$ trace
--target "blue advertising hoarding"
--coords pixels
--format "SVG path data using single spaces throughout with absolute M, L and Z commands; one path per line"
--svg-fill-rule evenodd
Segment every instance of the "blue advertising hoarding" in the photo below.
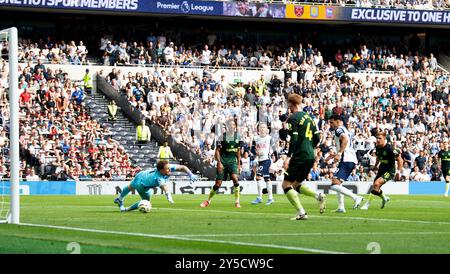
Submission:
M 20 195 L 76 195 L 76 181 L 21 181 L 19 185 L 19 191 Z M 1 182 L 2 186 L 0 189 L 0 194 L 9 195 L 10 191 L 10 181 L 6 182 Z
M 223 15 L 223 6 L 222 2 L 210 1 L 175 0 L 159 0 L 155 1 L 141 0 L 0 0 L 0 6 L 26 7 L 35 8 L 65 9 L 80 10 L 110 11 L 129 12 L 156 13 L 179 14 L 202 15 L 215 15 L 219 16 Z
M 436 10 L 415 10 L 393 9 L 371 8 L 342 7 L 336 6 L 321 6 L 297 4 L 286 4 L 286 19 L 308 20 L 360 22 L 391 23 L 403 24 L 442 25 L 446 25 L 450 26 L 450 11 Z
M 90 181 L 79 182 L 73 181 L 21 181 L 20 184 L 19 191 L 20 195 L 100 195 L 105 194 L 109 195 L 116 194 L 117 189 L 115 188 L 119 185 L 122 187 L 129 184 L 129 182 L 115 181 L 102 182 Z M 389 191 L 393 191 L 397 194 L 414 195 L 443 195 L 445 190 L 445 182 L 392 182 Z M 10 195 L 10 181 L 5 181 L 0 183 L 0 195 Z M 356 189 L 359 189 L 361 194 L 368 193 L 367 190 L 370 186 L 372 182 L 350 182 L 353 183 L 367 185 L 363 187 L 360 186 Z M 184 193 L 182 188 L 175 189 L 175 183 L 174 185 L 173 193 Z M 401 190 L 404 188 L 400 184 L 405 184 L 405 191 Z M 394 186 L 399 183 L 399 188 Z M 317 185 L 318 181 L 313 183 Z M 274 183 L 274 185 L 281 182 Z
M 424 195 L 442 195 L 444 194 L 445 186 L 446 182 L 409 182 L 409 194 Z
M 0 0 L 0 7 L 20 7 L 95 11 L 108 11 L 138 13 L 169 14 L 202 15 L 265 18 L 277 18 L 284 19 L 359 22 L 389 23 L 431 25 L 450 25 L 450 10 L 416 10 L 348 7 L 299 4 L 256 3 L 243 1 L 208 1 L 186 0 L 74 0 Z
M 391 9 L 369 8 L 345 8 L 343 15 L 343 20 L 350 21 L 372 22 L 383 23 L 390 23 L 423 24 L 429 24 L 450 25 L 450 11 L 434 10 L 413 10 Z
M 70 9 L 90 10 L 111 11 L 131 11 L 136 12 L 141 10 L 143 6 L 141 5 L 149 1 L 135 0 L 0 0 L 0 6 L 15 6 L 20 7 L 43 8 Z
M 149 11 L 157 13 L 180 14 L 187 14 L 206 15 L 210 15 L 223 16 L 223 5 L 221 2 L 203 1 L 194 1 L 172 0 L 159 0 L 157 1 L 145 1 Z

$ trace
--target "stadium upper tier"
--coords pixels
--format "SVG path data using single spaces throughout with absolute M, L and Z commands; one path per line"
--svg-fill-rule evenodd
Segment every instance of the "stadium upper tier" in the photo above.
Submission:
M 71 41 L 67 43 L 63 40 L 57 40 L 51 37 L 34 42 L 29 39 L 20 39 L 19 48 L 19 62 L 38 62 L 55 64 L 133 66 L 167 66 L 192 67 L 208 66 L 214 69 L 222 68 L 259 69 L 266 71 L 275 70 L 281 70 L 287 73 L 295 72 L 299 74 L 318 70 L 327 74 L 332 74 L 338 71 L 344 72 L 373 71 L 394 71 L 398 69 L 406 70 L 410 67 L 417 66 L 419 62 L 418 58 L 426 58 L 427 63 L 432 71 L 438 69 L 438 61 L 434 55 L 425 56 L 419 53 L 414 38 L 408 44 L 404 42 L 389 43 L 373 40 L 357 44 L 343 45 L 336 47 L 334 52 L 330 52 L 330 47 L 325 47 L 328 53 L 328 59 L 324 59 L 321 49 L 308 42 L 288 45 L 264 44 L 247 44 L 229 41 L 225 42 L 218 42 L 216 34 L 211 34 L 206 37 L 207 43 L 203 44 L 198 41 L 189 43 L 174 43 L 172 38 L 164 33 L 150 33 L 144 41 L 128 40 L 122 39 L 118 41 L 111 36 L 105 35 L 99 40 L 99 49 L 91 49 L 98 54 L 89 54 L 91 45 L 84 45 L 83 41 Z M 6 42 L 0 42 L 0 52 L 6 57 Z

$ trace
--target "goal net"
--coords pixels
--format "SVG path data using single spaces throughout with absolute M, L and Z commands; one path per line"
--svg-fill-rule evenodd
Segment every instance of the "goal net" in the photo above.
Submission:
M 9 28 L 11 29 L 0 30 L 0 223 L 7 223 L 19 224 L 19 125 L 18 114 L 19 110 L 18 69 L 18 49 L 17 28 Z
M 10 211 L 10 203 L 11 205 L 10 193 L 9 188 L 10 188 L 9 184 L 10 183 L 3 180 L 0 183 L 0 223 L 5 223 L 9 221 Z

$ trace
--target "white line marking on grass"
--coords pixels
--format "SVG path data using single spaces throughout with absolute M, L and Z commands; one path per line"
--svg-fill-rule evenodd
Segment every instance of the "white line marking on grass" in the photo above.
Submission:
M 326 211 L 325 215 L 308 215 L 308 217 L 313 218 L 321 218 L 344 219 L 368 221 L 389 222 L 412 223 L 438 225 L 436 224 L 445 225 L 450 225 L 450 222 L 434 221 L 409 220 L 399 219 L 372 218 L 361 217 L 341 216 L 329 216 Z M 155 207 L 151 210 L 162 210 L 183 211 L 202 212 L 219 213 L 240 214 L 256 215 L 260 215 L 285 216 L 293 216 L 296 214 L 282 213 L 256 212 L 236 211 L 215 210 L 207 209 L 194 209 L 172 208 L 157 208 Z M 59 206 L 62 207 L 87 208 L 113 208 L 117 209 L 117 206 L 83 206 L 85 205 L 77 206 L 79 205 L 73 206 L 70 205 L 66 206 Z M 36 208 L 35 206 L 31 206 L 29 207 Z M 21 206 L 22 209 L 25 206 Z M 335 214 L 332 211 L 331 214 Z
M 318 216 L 311 216 L 309 217 L 328 218 L 343 219 L 371 221 L 390 222 L 410 223 L 426 224 L 430 224 L 434 225 L 438 224 L 445 225 L 450 225 L 450 222 L 432 221 L 409 220 L 399 219 L 389 219 L 379 218 L 381 219 L 375 218 L 355 217 L 341 217 L 317 215 Z
M 428 224 L 432 224 L 434 225 L 439 224 L 446 225 L 450 225 L 450 222 L 432 221 L 409 220 L 397 219 L 372 218 L 360 217 L 343 216 L 339 217 L 337 216 L 319 215 L 308 215 L 308 217 L 317 218 L 323 218 L 342 219 L 359 220 L 368 221 L 391 222 L 409 223 Z M 260 215 L 264 215 L 291 216 L 291 217 L 295 214 L 279 213 L 272 213 L 266 212 L 262 213 L 256 212 L 234 211 L 215 210 L 205 209 L 201 210 L 193 209 L 171 208 L 153 208 L 159 210 L 163 210 L 186 211 L 201 212 L 224 213 L 237 214 Z
M 446 234 L 450 234 L 450 232 L 329 232 L 331 233 L 323 232 L 306 232 L 304 233 L 264 233 L 256 234 L 258 233 L 246 234 L 202 234 L 180 235 L 169 235 L 171 236 L 194 237 L 260 237 L 269 236 L 267 237 L 276 236 L 347 236 L 370 235 L 425 235 Z
M 263 244 L 243 242 L 232 241 L 214 240 L 206 239 L 186 238 L 181 236 L 165 235 L 150 234 L 129 232 L 113 231 L 102 230 L 82 228 L 61 226 L 46 225 L 40 224 L 21 223 L 20 226 L 39 227 L 66 230 L 108 234 L 122 235 L 155 238 L 175 240 L 186 241 L 202 242 L 215 243 L 236 245 L 245 246 L 267 248 L 282 249 L 300 251 L 304 251 L 314 253 L 339 254 L 348 254 L 348 253 L 326 250 L 317 249 L 300 247 L 290 246 L 285 246 L 270 244 Z

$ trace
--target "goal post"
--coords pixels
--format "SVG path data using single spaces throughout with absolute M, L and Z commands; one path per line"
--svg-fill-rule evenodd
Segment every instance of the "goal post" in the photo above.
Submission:
M 6 217 L 6 220 L 0 220 L 0 223 L 20 224 L 20 208 L 19 185 L 19 171 L 20 167 L 19 150 L 19 99 L 18 76 L 18 33 L 17 28 L 13 27 L 8 29 L 0 30 L 0 40 L 7 41 L 8 47 L 7 46 L 8 52 L 9 74 L 8 78 L 9 82 L 8 86 L 9 88 L 9 102 L 10 112 L 9 125 L 10 133 L 9 137 L 10 143 L 10 148 L 9 153 L 10 159 L 9 204 L 9 212 Z

